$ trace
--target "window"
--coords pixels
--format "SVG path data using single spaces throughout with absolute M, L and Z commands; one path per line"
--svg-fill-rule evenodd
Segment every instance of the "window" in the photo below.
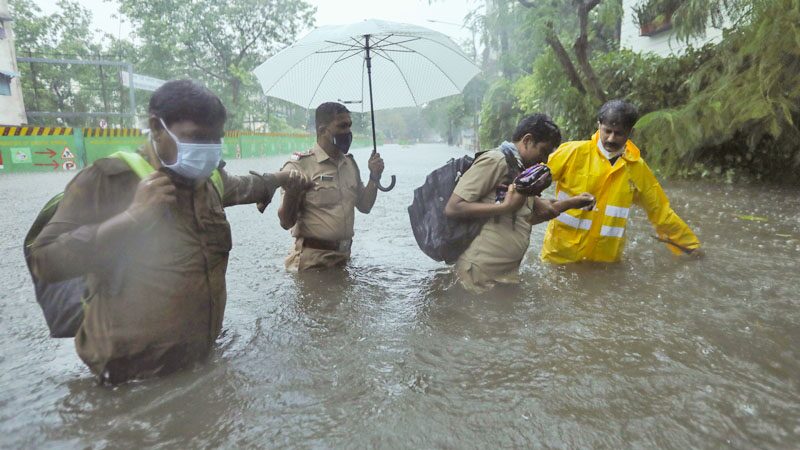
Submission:
M 6 76 L 2 74 L 0 74 L 0 95 L 8 96 L 12 95 L 11 94 L 10 86 L 11 78 Z

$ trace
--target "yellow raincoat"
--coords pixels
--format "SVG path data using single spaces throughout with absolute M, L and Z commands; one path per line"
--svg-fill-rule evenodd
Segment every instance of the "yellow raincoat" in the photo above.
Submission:
M 569 210 L 549 222 L 541 254 L 542 260 L 559 264 L 583 261 L 616 262 L 621 258 L 625 242 L 625 231 L 631 206 L 634 202 L 644 208 L 658 235 L 688 249 L 694 249 L 700 246 L 698 239 L 685 223 L 671 208 L 667 197 L 651 170 L 641 157 L 639 149 L 628 139 L 624 153 L 613 166 L 597 146 L 598 132 L 590 140 L 567 142 L 561 145 L 550 157 L 547 164 L 556 183 L 556 195 L 559 200 L 586 192 L 593 194 L 597 202 L 593 211 L 586 211 L 577 209 Z M 666 245 L 673 253 L 680 254 L 681 250 L 674 246 Z

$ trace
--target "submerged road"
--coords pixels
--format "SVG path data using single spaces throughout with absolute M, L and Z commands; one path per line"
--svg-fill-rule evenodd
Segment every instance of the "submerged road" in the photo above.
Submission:
M 687 221 L 707 247 L 707 259 L 696 261 L 675 258 L 655 240 L 643 210 L 634 207 L 624 262 L 614 265 L 549 266 L 537 260 L 545 225 L 535 226 L 530 250 L 522 266 L 523 286 L 474 297 L 450 286 L 448 266 L 429 260 L 416 246 L 405 209 L 427 173 L 462 151 L 442 145 L 383 146 L 387 175 L 398 175 L 398 188 L 380 195 L 370 216 L 357 214 L 353 258 L 346 270 L 296 276 L 283 271 L 283 260 L 292 241 L 276 220 L 279 194 L 263 216 L 251 205 L 228 209 L 234 241 L 228 272 L 228 302 L 222 338 L 208 362 L 167 378 L 101 389 L 75 354 L 72 339 L 49 339 L 22 256 L 22 240 L 40 207 L 69 181 L 70 174 L 0 175 L 0 376 L 0 448 L 255 448 L 511 448 L 796 448 L 800 439 L 800 301 L 797 288 L 800 253 L 800 196 L 797 190 L 691 182 L 664 183 L 675 210 Z M 278 170 L 286 157 L 228 162 L 231 173 Z M 353 151 L 365 179 L 368 149 Z

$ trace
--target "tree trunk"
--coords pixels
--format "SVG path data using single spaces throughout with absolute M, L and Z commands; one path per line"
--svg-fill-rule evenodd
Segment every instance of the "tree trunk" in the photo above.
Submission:
M 585 94 L 586 90 L 575 67 L 570 58 L 570 57 L 555 33 L 552 22 L 547 23 L 548 28 L 545 39 L 547 43 L 551 46 L 558 60 L 565 72 L 572 86 L 576 88 L 581 94 Z
M 599 4 L 600 0 L 586 0 L 578 4 L 578 10 L 580 34 L 573 46 L 580 68 L 586 78 L 589 92 L 596 98 L 602 102 L 606 102 L 606 95 L 593 69 L 589 60 L 588 35 L 588 15 L 591 10 Z
M 590 11 L 599 4 L 601 0 L 581 0 L 577 2 L 580 34 L 573 45 L 578 64 L 587 82 L 583 82 L 568 53 L 558 38 L 552 22 L 547 23 L 548 28 L 545 39 L 553 50 L 559 62 L 563 68 L 572 86 L 576 88 L 582 94 L 588 93 L 603 103 L 606 99 L 606 95 L 589 60 L 588 31 L 588 16 Z M 517 0 L 522 5 L 529 8 L 534 7 L 535 3 L 529 0 Z
M 230 79 L 231 86 L 231 90 L 232 100 L 231 105 L 234 110 L 238 109 L 240 101 L 240 96 L 241 80 L 235 76 Z
M 240 110 L 241 85 L 242 81 L 238 77 L 234 76 L 229 79 L 231 90 L 231 103 L 229 111 L 229 118 L 234 120 L 228 120 L 229 125 L 236 127 L 233 129 L 239 129 L 243 125 L 244 115 Z

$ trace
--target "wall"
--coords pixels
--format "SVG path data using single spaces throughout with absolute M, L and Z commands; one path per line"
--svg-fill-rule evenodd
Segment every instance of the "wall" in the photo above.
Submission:
M 22 91 L 19 77 L 13 77 L 10 84 L 11 92 L 11 96 L 0 95 L 0 125 L 20 125 L 26 123 L 27 121 L 22 95 Z M 12 72 L 19 73 L 14 46 L 13 22 L 5 22 L 1 25 L 5 28 L 6 35 L 5 39 L 0 39 L 0 69 Z M 7 16 L 9 12 L 7 0 L 0 0 L 0 16 Z
M 638 53 L 653 53 L 660 56 L 681 55 L 689 45 L 676 39 L 674 30 L 669 30 L 650 36 L 640 36 L 640 28 L 634 22 L 634 15 L 631 9 L 641 0 L 623 0 L 623 15 L 620 39 L 620 48 L 630 49 Z M 690 40 L 691 46 L 698 48 L 709 42 L 719 42 L 722 38 L 722 29 L 708 27 L 705 37 Z

